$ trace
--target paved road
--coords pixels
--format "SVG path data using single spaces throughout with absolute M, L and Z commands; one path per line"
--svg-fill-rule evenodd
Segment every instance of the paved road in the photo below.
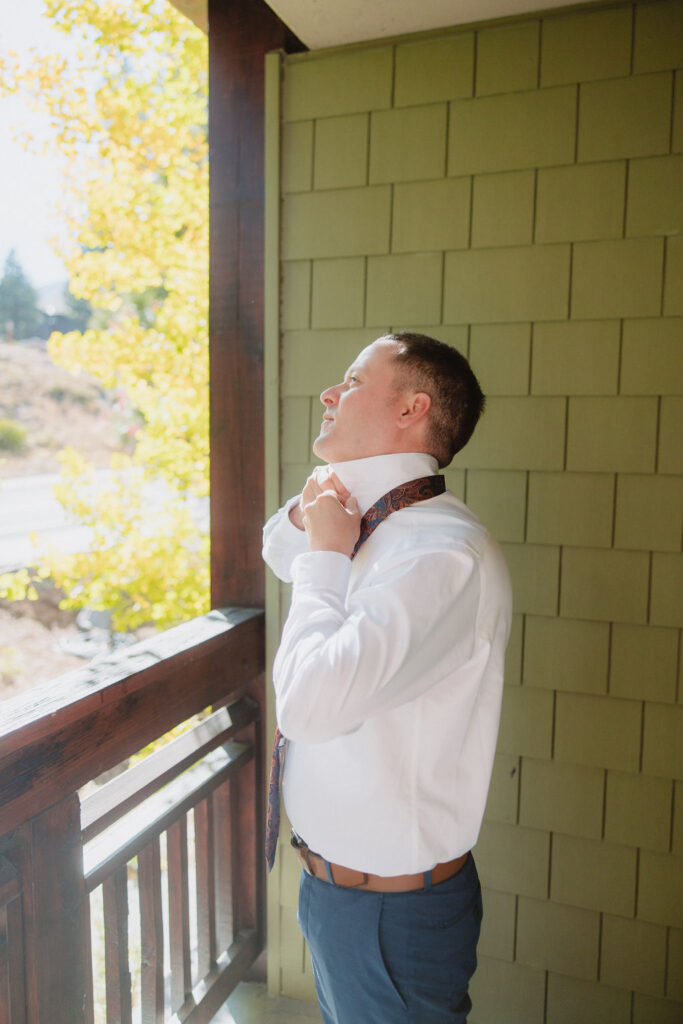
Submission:
M 65 553 L 73 553 L 89 549 L 91 530 L 74 523 L 54 496 L 52 490 L 53 484 L 60 479 L 59 475 L 42 475 L 5 479 L 0 481 L 0 571 L 6 571 L 35 563 L 35 550 L 30 534 L 35 533 L 41 540 L 53 544 Z
M 73 521 L 53 495 L 53 485 L 60 479 L 59 475 L 41 475 L 0 479 L 0 572 L 35 564 L 36 552 L 30 535 L 34 532 L 41 543 L 49 543 L 65 554 L 87 551 L 91 541 L 91 530 Z M 149 485 L 149 506 L 151 515 L 155 506 L 161 503 L 165 490 L 163 481 Z M 209 502 L 194 499 L 192 503 L 193 515 L 198 525 L 205 526 Z M 99 470 L 94 473 L 95 485 L 105 486 L 110 475 L 110 470 Z

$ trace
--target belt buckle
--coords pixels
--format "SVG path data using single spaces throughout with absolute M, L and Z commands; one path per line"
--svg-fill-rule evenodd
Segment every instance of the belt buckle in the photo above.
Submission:
M 290 839 L 290 844 L 296 851 L 301 861 L 303 868 L 309 875 L 314 876 L 314 872 L 312 869 L 309 858 L 310 856 L 310 851 L 306 843 L 296 833 L 292 828 Z

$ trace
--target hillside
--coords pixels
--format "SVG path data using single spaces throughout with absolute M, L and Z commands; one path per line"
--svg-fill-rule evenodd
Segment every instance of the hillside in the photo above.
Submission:
M 66 446 L 73 446 L 98 468 L 107 466 L 111 452 L 122 448 L 122 439 L 131 422 L 124 403 L 103 393 L 96 383 L 85 375 L 73 375 L 52 362 L 42 342 L 0 342 L 0 420 L 14 420 L 26 430 L 26 448 L 16 455 L 0 449 L 0 502 L 2 498 L 2 479 L 27 475 L 59 472 L 58 451 Z M 74 645 L 83 635 L 75 623 L 75 614 L 57 610 L 59 595 L 47 586 L 39 601 L 10 604 L 0 601 L 0 701 L 84 663 L 72 653 Z
M 0 342 L 0 420 L 8 419 L 18 422 L 26 431 L 26 446 L 22 452 L 14 454 L 0 448 L 0 478 L 59 472 L 57 452 L 68 445 L 75 447 L 98 468 L 108 465 L 110 452 L 121 447 L 123 434 L 130 424 L 130 417 L 125 415 L 125 405 L 102 392 L 95 381 L 84 374 L 74 375 L 53 363 L 43 342 Z

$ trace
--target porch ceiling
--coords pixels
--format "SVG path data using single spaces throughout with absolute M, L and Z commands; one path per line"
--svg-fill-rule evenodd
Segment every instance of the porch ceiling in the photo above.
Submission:
M 383 0 L 305 0 L 267 0 L 269 6 L 306 46 L 312 50 L 476 22 L 485 21 L 595 1 L 593 0 L 462 0 Z M 203 30 L 207 32 L 207 0 L 170 0 L 173 4 Z
M 267 0 L 268 4 L 310 50 L 448 27 L 465 23 L 491 20 L 543 9 L 568 6 L 567 0 L 419 0 L 372 0 L 307 0 Z

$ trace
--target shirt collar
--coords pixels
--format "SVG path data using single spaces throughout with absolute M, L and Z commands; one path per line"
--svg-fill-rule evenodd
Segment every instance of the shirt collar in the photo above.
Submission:
M 330 463 L 330 467 L 357 500 L 362 514 L 366 512 L 376 500 L 396 486 L 421 477 L 435 475 L 438 471 L 438 462 L 431 454 L 419 453 L 394 453 L 334 463 Z

